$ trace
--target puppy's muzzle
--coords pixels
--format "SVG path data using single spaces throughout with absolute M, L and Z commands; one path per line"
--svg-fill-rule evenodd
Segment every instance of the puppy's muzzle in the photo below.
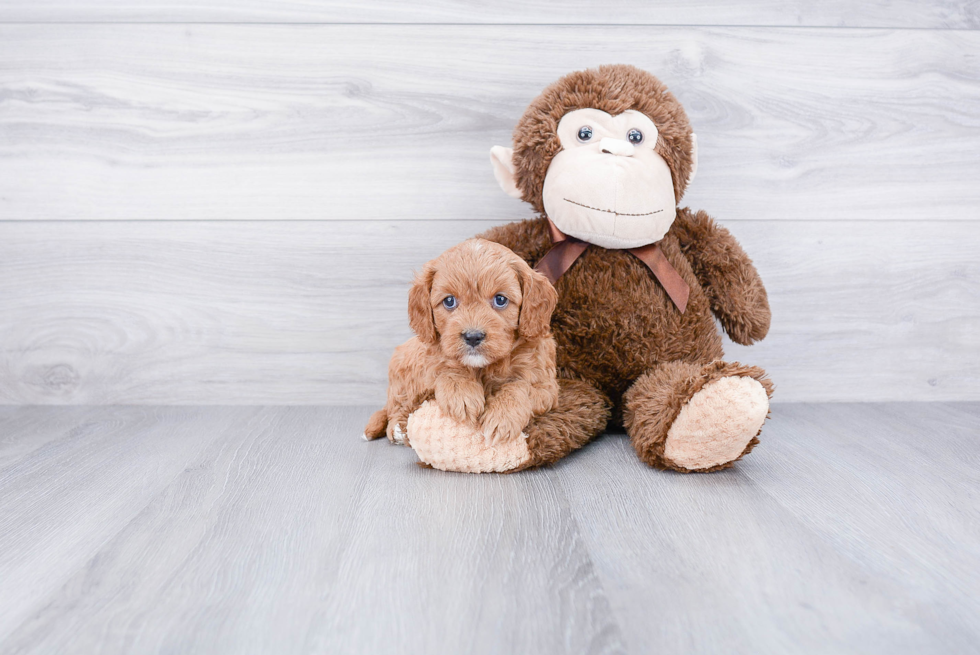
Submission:
M 465 343 L 471 348 L 476 348 L 486 339 L 486 332 L 482 330 L 467 330 L 461 334 Z

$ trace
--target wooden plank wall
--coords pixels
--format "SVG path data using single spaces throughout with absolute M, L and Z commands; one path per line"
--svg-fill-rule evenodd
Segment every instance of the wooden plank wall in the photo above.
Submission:
M 707 210 L 735 233 L 754 257 L 770 290 L 775 317 L 769 339 L 751 349 L 728 345 L 729 357 L 768 367 L 783 401 L 980 399 L 980 57 L 980 10 L 976 2 L 789 2 L 711 3 L 574 2 L 557 13 L 548 3 L 391 2 L 71 2 L 8 0 L 0 4 L 0 403 L 377 403 L 383 396 L 387 356 L 409 334 L 403 309 L 411 271 L 446 247 L 496 223 L 532 216 L 529 208 L 498 191 L 489 168 L 488 149 L 505 142 L 525 106 L 542 87 L 569 70 L 611 62 L 632 62 L 661 76 L 684 103 L 700 138 L 701 170 L 683 204 Z

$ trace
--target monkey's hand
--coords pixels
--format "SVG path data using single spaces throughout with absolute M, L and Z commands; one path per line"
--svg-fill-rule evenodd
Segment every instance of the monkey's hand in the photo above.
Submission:
M 679 211 L 671 232 L 677 236 L 682 250 L 710 301 L 712 311 L 732 340 L 739 344 L 748 345 L 765 337 L 769 329 L 771 316 L 767 295 L 761 279 L 751 260 L 728 230 L 719 225 L 704 212 L 693 212 L 685 209 Z
M 461 378 L 453 375 L 442 375 L 437 378 L 435 386 L 435 400 L 442 412 L 456 420 L 462 422 L 476 423 L 485 406 L 485 395 L 483 387 L 480 383 L 472 379 Z

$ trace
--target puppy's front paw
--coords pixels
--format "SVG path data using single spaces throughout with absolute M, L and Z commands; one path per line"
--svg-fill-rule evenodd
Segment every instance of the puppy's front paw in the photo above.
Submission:
M 475 423 L 484 409 L 485 397 L 481 385 L 458 385 L 453 388 L 436 391 L 436 401 L 443 413 L 460 422 L 470 422 Z
M 490 406 L 482 416 L 481 425 L 486 445 L 491 446 L 509 442 L 519 437 L 526 423 L 521 417 L 515 416 L 513 412 L 504 411 L 498 406 Z
M 391 420 L 388 424 L 386 432 L 388 438 L 391 443 L 399 445 L 403 445 L 407 444 L 407 422 L 404 420 Z

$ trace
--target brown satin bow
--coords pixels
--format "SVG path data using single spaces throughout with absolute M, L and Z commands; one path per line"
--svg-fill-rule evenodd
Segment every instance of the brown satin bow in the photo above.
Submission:
M 627 249 L 632 254 L 646 264 L 681 313 L 685 312 L 690 292 L 689 286 L 669 262 L 658 243 Z M 554 285 L 591 244 L 564 234 L 548 219 L 550 234 L 554 245 L 536 265 L 534 269 L 544 274 Z

